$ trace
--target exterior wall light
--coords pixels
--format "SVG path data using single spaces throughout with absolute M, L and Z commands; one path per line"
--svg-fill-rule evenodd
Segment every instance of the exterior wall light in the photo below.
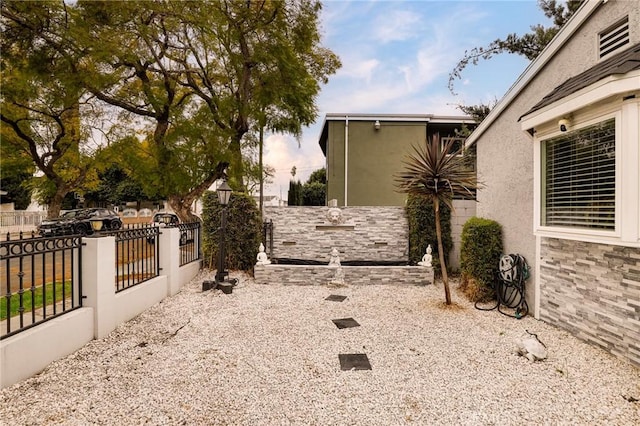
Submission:
M 99 218 L 91 218 L 90 221 L 91 227 L 94 233 L 94 236 L 99 236 L 99 235 L 102 230 L 104 226 L 103 220 Z

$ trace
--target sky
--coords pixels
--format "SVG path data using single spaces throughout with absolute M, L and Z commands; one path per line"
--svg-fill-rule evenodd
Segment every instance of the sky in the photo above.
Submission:
M 265 135 L 264 162 L 275 168 L 274 182 L 265 186 L 264 195 L 277 195 L 286 200 L 292 166 L 296 167 L 296 179 L 304 183 L 313 171 L 325 166 L 325 159 L 318 143 L 326 113 L 423 114 L 462 115 L 455 105 L 487 103 L 502 97 L 528 65 L 526 58 L 516 55 L 502 54 L 475 66 L 470 65 L 462 72 L 462 79 L 455 82 L 456 96 L 452 95 L 447 86 L 450 73 L 467 50 L 486 45 L 511 33 L 524 34 L 535 24 L 550 25 L 549 21 L 538 7 L 536 0 L 466 1 L 324 0 L 321 21 L 322 44 L 339 56 L 343 66 L 321 88 L 317 101 L 319 112 L 316 123 L 304 129 L 299 143 L 292 135 L 275 134 Z

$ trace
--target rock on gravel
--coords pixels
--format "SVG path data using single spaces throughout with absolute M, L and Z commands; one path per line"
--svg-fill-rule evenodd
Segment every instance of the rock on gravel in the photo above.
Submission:
M 640 370 L 633 366 L 554 327 L 529 317 L 517 321 L 495 311 L 481 312 L 454 293 L 455 306 L 444 308 L 442 286 L 346 286 L 342 287 L 259 285 L 243 274 L 230 296 L 217 291 L 201 292 L 201 281 L 213 278 L 213 271 L 204 271 L 178 294 L 168 298 L 100 340 L 92 341 L 74 354 L 55 362 L 37 376 L 0 391 L 0 423 L 14 425 L 141 425 L 228 425 L 304 425 L 501 424 L 598 424 L 625 425 L 638 424 L 640 415 Z M 534 363 L 515 354 L 515 341 L 528 337 L 527 331 L 535 333 L 548 349 L 548 359 Z M 373 370 L 341 371 L 338 356 L 350 353 L 366 353 Z M 361 326 L 338 330 L 332 319 L 354 318 Z M 347 296 L 343 303 L 325 300 L 331 293 Z

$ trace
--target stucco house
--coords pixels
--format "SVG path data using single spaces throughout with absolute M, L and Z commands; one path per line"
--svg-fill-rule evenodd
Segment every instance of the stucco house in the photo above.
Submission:
M 475 126 L 475 121 L 468 116 L 440 116 L 428 114 L 351 114 L 330 113 L 326 115 L 319 141 L 320 146 L 326 158 L 327 192 L 327 200 L 336 199 L 338 206 L 405 206 L 407 195 L 396 192 L 394 175 L 402 171 L 404 156 L 413 151 L 413 146 L 420 144 L 437 133 L 443 143 L 450 138 L 455 139 L 454 150 L 462 147 L 464 140 L 456 131 L 461 131 L 464 126 L 471 131 Z M 452 217 L 452 237 L 454 245 L 449 257 L 450 266 L 454 269 L 459 268 L 459 250 L 461 229 L 467 219 L 475 215 L 475 200 L 454 200 L 455 211 Z
M 540 55 L 529 66 L 491 112 L 466 141 L 467 146 L 476 145 L 478 177 L 486 186 L 477 193 L 477 215 L 495 220 L 502 225 L 505 251 L 524 255 L 532 268 L 532 278 L 528 281 L 527 299 L 535 317 L 566 329 L 581 338 L 640 366 L 640 9 L 635 1 L 593 0 L 585 2 Z

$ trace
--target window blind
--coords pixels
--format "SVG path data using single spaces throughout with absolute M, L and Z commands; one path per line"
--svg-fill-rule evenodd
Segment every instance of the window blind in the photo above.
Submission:
M 554 138 L 543 142 L 543 206 L 542 225 L 547 226 L 615 229 L 615 119 L 607 121 Z

